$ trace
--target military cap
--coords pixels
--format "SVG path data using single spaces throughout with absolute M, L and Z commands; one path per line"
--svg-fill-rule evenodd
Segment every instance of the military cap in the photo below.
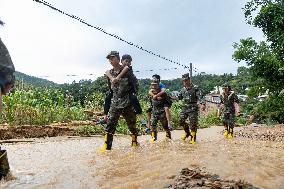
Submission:
M 231 90 L 231 85 L 230 87 L 229 83 L 226 83 L 222 85 L 222 88 L 229 88 L 227 89 Z
M 189 81 L 190 78 L 189 73 L 185 73 L 187 74 L 183 74 L 182 77 L 183 80 L 187 80 L 188 79 Z
M 119 59 L 119 52 L 117 51 L 110 51 L 106 57 L 108 59 L 111 57 L 118 57 Z

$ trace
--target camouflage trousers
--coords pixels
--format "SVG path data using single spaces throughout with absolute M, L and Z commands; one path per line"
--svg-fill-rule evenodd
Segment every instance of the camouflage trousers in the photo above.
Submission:
M 179 121 L 180 126 L 182 126 L 185 132 L 188 133 L 190 132 L 189 129 L 194 132 L 198 131 L 197 130 L 198 122 L 198 108 L 199 107 L 195 108 L 190 111 L 186 110 L 182 110 L 180 114 Z M 189 124 L 186 123 L 187 118 L 189 118 Z
M 160 121 L 162 126 L 164 129 L 164 130 L 168 131 L 170 130 L 168 126 L 168 122 L 167 121 L 165 112 L 160 112 L 162 113 L 157 113 L 153 114 L 152 112 L 151 119 L 151 131 L 153 132 L 157 132 L 157 127 L 158 121 Z
M 136 115 L 134 110 L 132 106 L 131 105 L 124 108 L 116 108 L 112 106 L 111 107 L 108 114 L 109 120 L 108 118 L 107 125 L 105 131 L 108 133 L 113 134 L 115 133 L 118 122 L 120 115 L 122 115 L 126 121 L 129 129 L 131 133 L 136 135 L 137 134 L 136 123 Z
M 235 114 L 231 112 L 222 112 L 221 118 L 223 125 L 230 128 L 234 128 L 235 122 Z

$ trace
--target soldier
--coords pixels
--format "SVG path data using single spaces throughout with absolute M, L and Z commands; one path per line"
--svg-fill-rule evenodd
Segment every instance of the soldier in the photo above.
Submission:
M 13 86 L 15 82 L 15 78 L 14 75 L 15 69 L 12 61 L 8 51 L 6 47 L 0 37 L 0 119 L 1 121 L 2 105 L 2 95 L 6 94 L 10 91 Z M 1 150 L 1 145 L 0 148 L 0 179 L 8 174 L 10 168 L 9 167 L 8 159 L 6 150 Z M 0 19 L 0 25 L 3 26 L 4 24 Z
M 9 93 L 15 82 L 15 78 L 13 74 L 14 74 L 15 70 L 14 66 L 7 48 L 6 47 L 0 37 L 0 116 L 1 118 L 2 106 L 2 95 Z M 4 26 L 4 24 L 0 19 L 0 25 Z
M 198 124 L 198 114 L 199 110 L 197 102 L 198 102 L 199 98 L 199 91 L 196 87 L 195 88 L 191 82 L 191 78 L 190 78 L 189 74 L 184 74 L 182 76 L 184 87 L 180 92 L 179 96 L 178 97 L 179 100 L 182 100 L 182 110 L 180 114 L 179 123 L 183 128 L 185 132 L 185 133 L 181 138 L 182 140 L 186 140 L 190 135 L 191 137 L 190 144 L 194 144 L 196 140 L 196 135 Z M 189 118 L 190 126 L 186 123 L 186 118 Z
M 240 114 L 239 109 L 239 104 L 238 106 L 239 101 L 237 95 L 232 91 L 230 86 L 228 84 L 224 84 L 223 87 L 223 92 L 221 95 L 221 103 L 220 107 L 221 111 L 221 119 L 223 123 L 225 130 L 224 136 L 228 138 L 229 139 L 233 138 L 233 130 L 235 122 L 235 112 L 236 112 L 238 116 Z
M 165 92 L 170 90 L 166 89 L 166 86 L 160 82 L 160 75 L 154 74 L 152 77 L 153 80 L 157 80 L 159 84 L 159 88 L 161 89 L 159 93 L 155 94 L 154 94 L 150 91 L 148 95 L 154 99 L 160 96 L 164 95 Z M 172 102 L 171 97 L 167 95 L 164 105 L 166 116 L 168 124 L 168 126 L 172 131 L 171 120 L 171 115 L 170 108 L 172 104 Z M 151 113 L 152 109 L 152 104 L 151 107 L 146 111 L 147 121 L 147 128 L 150 128 Z
M 168 122 L 166 117 L 165 108 L 164 109 L 167 98 L 167 95 L 168 94 L 164 93 L 158 97 L 155 98 L 149 94 L 152 106 L 151 115 L 151 128 L 152 142 L 156 141 L 157 139 L 157 125 L 158 121 L 160 121 L 162 125 L 162 126 L 166 132 L 166 137 L 167 139 L 171 139 L 171 132 L 169 127 L 168 126 Z M 151 89 L 149 93 L 153 93 L 155 95 L 161 92 L 161 88 L 159 86 L 159 81 L 155 79 L 154 79 L 151 84 Z
M 106 131 L 105 136 L 105 142 L 101 150 L 101 151 L 110 150 L 112 146 L 113 138 L 120 115 L 123 115 L 127 123 L 129 129 L 131 133 L 132 141 L 131 146 L 135 148 L 138 144 L 137 140 L 136 119 L 136 115 L 134 111 L 133 107 L 130 102 L 129 95 L 129 91 L 131 87 L 130 80 L 128 73 L 121 77 L 120 81 L 115 83 L 111 82 L 111 89 L 113 92 L 113 96 L 112 96 L 110 108 L 108 114 L 108 118 L 107 125 L 105 131 Z M 120 57 L 118 51 L 111 51 L 106 57 L 109 61 L 113 68 L 110 71 L 110 73 L 114 78 L 118 76 L 123 69 L 123 67 L 120 63 Z

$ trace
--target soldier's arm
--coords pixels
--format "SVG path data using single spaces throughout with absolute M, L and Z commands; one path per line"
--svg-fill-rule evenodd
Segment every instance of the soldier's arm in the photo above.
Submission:
M 111 75 L 110 70 L 107 70 L 105 73 L 105 75 L 111 80 L 109 81 L 113 81 L 114 77 Z
M 234 94 L 234 102 L 235 112 L 237 115 L 238 117 L 240 115 L 240 111 L 239 100 L 236 94 Z

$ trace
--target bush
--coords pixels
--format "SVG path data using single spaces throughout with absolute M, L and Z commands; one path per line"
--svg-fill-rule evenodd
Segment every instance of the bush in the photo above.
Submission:
M 214 110 L 210 112 L 206 115 L 200 117 L 199 120 L 199 128 L 205 128 L 211 126 L 217 125 L 221 125 L 221 122 L 219 118 L 217 118 L 216 113 L 216 111 Z
M 284 95 L 271 95 L 270 97 L 265 100 L 261 102 L 260 101 L 252 111 L 253 114 L 256 119 L 262 123 L 271 124 L 280 123 L 284 123 Z

